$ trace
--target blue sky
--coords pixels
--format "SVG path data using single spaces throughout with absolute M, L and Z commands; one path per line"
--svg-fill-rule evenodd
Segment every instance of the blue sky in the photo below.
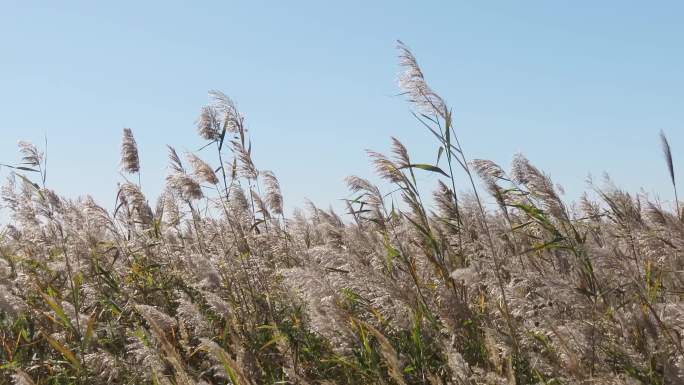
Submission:
M 364 149 L 387 150 L 391 135 L 406 143 L 417 162 L 432 162 L 436 148 L 429 134 L 412 118 L 409 107 L 398 94 L 395 39 L 401 39 L 413 49 L 429 81 L 453 108 L 458 133 L 469 157 L 488 158 L 507 166 L 515 152 L 521 152 L 565 187 L 568 199 L 575 199 L 585 188 L 586 175 L 608 172 L 619 185 L 635 192 L 642 188 L 667 200 L 672 196 L 657 134 L 662 128 L 669 135 L 677 168 L 684 157 L 684 26 L 683 2 L 591 1 L 492 1 L 488 2 L 328 1 L 114 2 L 40 2 L 4 0 L 0 4 L 0 163 L 17 161 L 16 140 L 49 141 L 48 185 L 71 198 L 88 192 L 109 208 L 113 203 L 118 175 L 119 146 L 122 127 L 132 127 L 141 151 L 143 188 L 151 197 L 161 190 L 166 172 L 166 144 L 193 151 L 202 145 L 193 125 L 210 89 L 220 89 L 234 99 L 244 114 L 253 139 L 256 167 L 273 170 L 281 181 L 287 207 L 301 206 L 306 196 L 322 207 L 348 196 L 342 179 L 351 173 L 369 178 L 372 174 Z M 423 176 L 423 183 L 434 183 L 434 176 Z M 206 160 L 213 161 L 209 153 L 201 153 Z

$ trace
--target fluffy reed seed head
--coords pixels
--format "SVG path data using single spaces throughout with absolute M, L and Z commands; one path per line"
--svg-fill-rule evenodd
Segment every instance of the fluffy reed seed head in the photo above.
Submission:
M 169 153 L 170 169 L 175 173 L 186 173 L 179 156 L 174 147 L 167 145 L 167 146 Z
M 212 100 L 212 108 L 219 113 L 223 114 L 222 129 L 224 129 L 228 132 L 238 132 L 243 130 L 243 117 L 238 110 L 233 100 L 222 92 L 217 90 L 209 90 L 209 95 Z
M 167 180 L 168 186 L 179 194 L 183 198 L 189 200 L 193 200 L 200 199 L 204 196 L 201 188 L 198 182 L 190 176 L 186 174 L 177 173 L 177 174 L 168 175 Z
M 193 168 L 194 175 L 202 181 L 214 185 L 220 183 L 213 169 L 207 163 L 197 156 L 189 152 L 186 156 L 187 159 Z
M 239 161 L 238 166 L 238 170 L 241 175 L 249 179 L 255 179 L 258 177 L 259 173 L 251 157 L 251 151 L 243 146 L 239 141 L 233 141 L 232 144 L 237 157 Z
M 134 173 L 138 173 L 140 169 L 139 157 L 137 144 L 130 128 L 123 128 L 123 136 L 121 148 L 121 165 L 122 171 L 133 174 Z
M 202 108 L 202 109 L 199 117 L 197 121 L 197 130 L 200 136 L 205 139 L 210 141 L 214 141 L 219 140 L 221 135 L 221 131 L 220 124 L 217 119 L 217 113 L 216 109 L 211 106 L 206 106 Z
M 120 197 L 124 199 L 129 204 L 134 211 L 137 220 L 144 224 L 149 224 L 152 222 L 153 216 L 152 212 L 143 193 L 137 185 L 130 183 L 124 183 L 120 188 L 121 193 Z
M 283 214 L 283 199 L 281 190 L 279 182 L 272 171 L 266 170 L 261 173 L 263 178 L 266 189 L 265 201 L 273 212 L 276 214 L 281 215 Z
M 399 65 L 403 68 L 403 72 L 399 75 L 399 85 L 410 102 L 416 106 L 421 112 L 432 115 L 436 115 L 445 118 L 448 111 L 446 104 L 442 98 L 429 87 L 419 66 L 417 60 L 407 46 L 402 41 L 397 41 L 397 48 L 399 51 Z
M 22 164 L 30 167 L 34 167 L 39 166 L 43 159 L 44 154 L 38 150 L 36 146 L 29 142 L 25 141 L 19 141 L 18 144 L 19 150 L 22 155 Z

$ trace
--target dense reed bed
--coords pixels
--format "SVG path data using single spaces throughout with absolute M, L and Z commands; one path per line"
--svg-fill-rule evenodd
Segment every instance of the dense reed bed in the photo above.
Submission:
M 587 197 L 568 206 L 550 179 L 521 155 L 514 158 L 509 172 L 491 161 L 468 158 L 452 126 L 451 112 L 445 101 L 428 86 L 413 54 L 400 43 L 401 86 L 421 127 L 436 139 L 437 164 L 415 164 L 404 145 L 393 138 L 391 155 L 368 152 L 379 176 L 395 190 L 390 196 L 362 177 L 349 177 L 346 182 L 354 195 L 342 215 L 310 205 L 306 210 L 285 213 L 278 178 L 253 163 L 251 145 L 242 116 L 231 99 L 219 92 L 211 92 L 212 103 L 202 109 L 196 127 L 207 146 L 196 154 L 179 154 L 170 146 L 167 185 L 156 204 L 150 204 L 140 189 L 138 148 L 132 131 L 125 128 L 121 150 L 122 179 L 113 212 L 105 209 L 88 197 L 66 200 L 47 186 L 44 156 L 34 144 L 20 143 L 21 155 L 2 190 L 2 203 L 11 216 L 0 232 L 0 384 L 394 384 L 684 384 L 684 280 L 684 219 L 678 205 L 668 208 L 646 196 L 629 194 L 609 183 L 590 187 L 596 202 Z M 435 173 L 440 179 L 432 197 L 420 195 L 426 189 L 416 183 L 418 173 Z M 661 137 L 672 183 L 676 187 L 670 145 Z M 471 186 L 457 193 L 456 186 Z

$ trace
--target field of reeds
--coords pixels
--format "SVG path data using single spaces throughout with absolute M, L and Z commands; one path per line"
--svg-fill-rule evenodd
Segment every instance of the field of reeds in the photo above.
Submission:
M 170 170 L 166 188 L 152 205 L 140 191 L 138 150 L 132 131 L 125 128 L 121 153 L 122 178 L 114 211 L 104 209 L 87 196 L 76 200 L 65 199 L 46 185 L 46 166 L 40 147 L 20 142 L 21 160 L 2 167 L 10 177 L 2 189 L 2 205 L 10 215 L 0 231 L 0 384 L 241 384 L 684 384 L 684 218 L 678 204 L 668 208 L 646 196 L 629 194 L 608 182 L 589 186 L 591 194 L 572 204 L 563 201 L 552 181 L 522 155 L 514 157 L 509 172 L 491 161 L 468 158 L 452 125 L 451 109 L 427 84 L 413 54 L 400 43 L 401 86 L 420 127 L 435 140 L 436 164 L 415 163 L 403 143 L 393 139 L 391 155 L 369 152 L 370 161 L 393 192 L 388 194 L 365 179 L 352 176 L 346 182 L 354 194 L 343 214 L 311 206 L 291 214 L 285 212 L 278 178 L 252 162 L 252 148 L 243 118 L 230 98 L 219 92 L 211 92 L 212 103 L 202 109 L 196 129 L 207 145 L 197 154 L 180 154 L 168 146 Z M 431 172 L 441 180 L 431 196 L 425 196 L 416 175 Z M 676 189 L 670 145 L 663 134 L 664 174 Z

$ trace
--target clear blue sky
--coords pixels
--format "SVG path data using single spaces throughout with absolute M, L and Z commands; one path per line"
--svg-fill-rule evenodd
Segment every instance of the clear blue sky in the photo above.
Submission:
M 413 49 L 432 87 L 442 94 L 454 110 L 457 128 L 470 157 L 490 158 L 507 166 L 514 153 L 522 152 L 566 188 L 569 200 L 578 197 L 587 175 L 608 172 L 618 184 L 634 192 L 642 188 L 671 200 L 669 181 L 659 147 L 658 132 L 663 128 L 669 136 L 680 178 L 684 173 L 684 68 L 684 3 L 677 1 L 642 2 L 622 1 L 452 1 L 446 2 L 372 1 L 250 1 L 184 2 L 170 1 L 62 2 L 2 1 L 0 16 L 0 163 L 17 161 L 16 142 L 21 139 L 42 142 L 45 133 L 49 141 L 49 186 L 69 196 L 89 193 L 109 208 L 113 203 L 118 175 L 119 145 L 123 126 L 132 128 L 141 150 L 143 186 L 151 197 L 161 189 L 166 171 L 166 144 L 193 151 L 202 145 L 193 124 L 209 89 L 219 89 L 235 99 L 251 131 L 257 167 L 272 170 L 280 177 L 288 207 L 301 206 L 305 196 L 322 206 L 348 195 L 342 179 L 348 175 L 372 176 L 364 148 L 386 151 L 392 134 L 405 142 L 419 162 L 433 161 L 435 147 L 431 138 L 411 116 L 408 105 L 398 96 L 395 39 L 401 39 Z

